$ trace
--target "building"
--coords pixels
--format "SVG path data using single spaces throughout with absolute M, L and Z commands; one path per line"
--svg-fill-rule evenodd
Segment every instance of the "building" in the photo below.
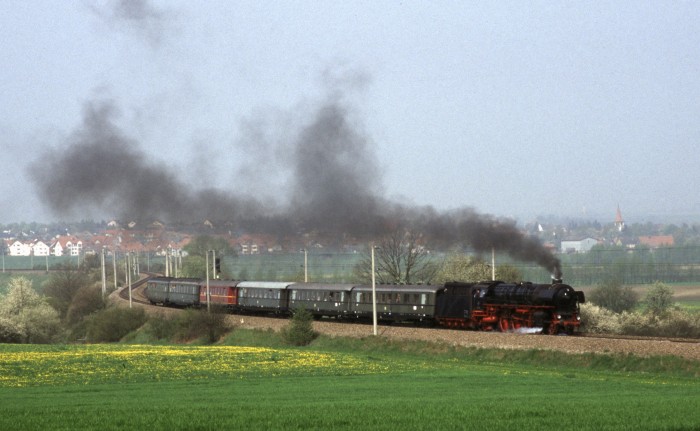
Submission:
M 619 232 L 623 231 L 625 228 L 625 223 L 622 217 L 621 212 L 619 205 L 617 207 L 615 222 L 614 221 L 615 226 Z
M 51 250 L 49 246 L 45 243 L 44 242 L 39 240 L 40 241 L 35 241 L 32 245 L 32 254 L 35 256 L 47 256 L 51 255 Z
M 31 256 L 32 247 L 31 243 L 15 240 L 8 245 L 9 251 L 9 256 Z
M 65 255 L 76 256 L 80 256 L 83 249 L 83 241 L 74 237 L 60 236 L 56 238 L 56 240 L 51 246 L 51 253 L 55 256 L 61 256 Z
M 583 253 L 587 252 L 591 250 L 593 246 L 597 245 L 599 241 L 593 238 L 588 237 L 580 240 L 563 240 L 561 243 L 560 249 L 562 253 Z
M 642 245 L 647 246 L 650 248 L 669 247 L 674 245 L 674 240 L 673 236 L 669 235 L 661 235 L 657 236 L 642 236 L 638 237 L 639 244 Z

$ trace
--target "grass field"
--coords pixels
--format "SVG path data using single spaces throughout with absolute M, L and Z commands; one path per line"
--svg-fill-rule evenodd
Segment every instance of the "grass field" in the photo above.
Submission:
M 699 428 L 700 364 L 671 358 L 586 357 L 542 352 L 515 352 L 433 347 L 422 344 L 393 344 L 375 339 L 346 341 L 321 338 L 314 346 L 297 350 L 276 346 L 269 333 L 237 330 L 227 344 L 251 341 L 259 347 L 233 345 L 197 346 L 96 345 L 78 346 L 32 346 L 0 345 L 0 429 L 25 430 L 94 429 L 109 430 L 270 429 L 487 430 L 517 429 L 636 430 L 690 430 Z

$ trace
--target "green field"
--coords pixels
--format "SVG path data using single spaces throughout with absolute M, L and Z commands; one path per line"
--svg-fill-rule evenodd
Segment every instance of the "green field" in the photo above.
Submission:
M 268 333 L 237 330 L 227 345 L 205 346 L 99 345 L 44 346 L 0 345 L 0 429 L 24 430 L 51 429 L 154 430 L 225 429 L 315 429 L 444 430 L 565 429 L 588 430 L 690 430 L 699 428 L 700 363 L 673 358 L 641 358 L 562 354 L 549 352 L 486 351 L 419 344 L 392 344 L 381 339 L 345 341 L 321 337 L 311 348 L 295 349 L 280 347 L 244 347 L 236 344 L 243 340 L 259 340 L 258 345 L 273 344 Z

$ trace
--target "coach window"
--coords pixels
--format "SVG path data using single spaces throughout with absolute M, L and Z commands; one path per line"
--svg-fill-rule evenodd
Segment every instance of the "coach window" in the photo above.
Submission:
M 427 295 L 425 294 L 421 294 L 421 305 L 426 305 L 427 301 Z

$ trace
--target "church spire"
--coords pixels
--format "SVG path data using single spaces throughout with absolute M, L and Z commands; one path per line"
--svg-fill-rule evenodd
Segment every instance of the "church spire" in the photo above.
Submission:
M 624 230 L 625 226 L 625 225 L 624 221 L 622 217 L 620 208 L 618 203 L 617 208 L 615 221 L 615 225 L 619 232 L 620 231 Z

